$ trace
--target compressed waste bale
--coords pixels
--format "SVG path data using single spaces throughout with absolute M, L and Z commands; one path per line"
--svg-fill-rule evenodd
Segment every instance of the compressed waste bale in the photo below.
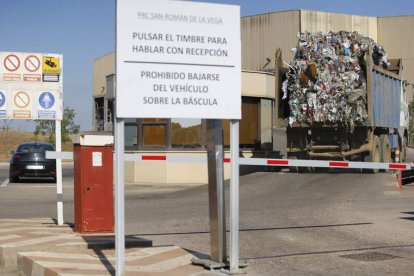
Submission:
M 339 31 L 341 32 L 315 33 L 304 32 L 298 34 L 298 47 L 291 49 L 295 54 L 295 58 L 289 65 L 289 69 L 287 73 L 287 79 L 282 83 L 283 96 L 282 100 L 287 101 L 290 109 L 289 124 L 298 123 L 305 123 L 344 124 L 351 127 L 364 123 L 368 117 L 367 110 L 367 100 L 366 69 L 364 57 L 369 47 L 372 46 L 373 52 L 372 56 L 374 64 L 387 68 L 389 64 L 384 48 L 371 39 L 354 32 Z

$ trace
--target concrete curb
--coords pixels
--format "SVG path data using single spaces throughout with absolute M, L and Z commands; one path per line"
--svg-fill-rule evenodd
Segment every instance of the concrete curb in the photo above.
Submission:
M 43 276 L 84 275 L 115 275 L 116 259 L 114 250 L 106 250 L 98 251 L 86 250 L 88 251 L 70 252 L 24 252 L 18 254 L 19 270 L 22 275 L 29 276 Z M 195 257 L 185 250 L 176 246 L 162 246 L 164 247 L 141 248 L 136 248 L 126 251 L 125 258 L 125 275 L 202 275 L 204 271 L 202 268 L 192 265 L 190 260 Z
M 18 252 L 44 251 L 74 251 L 86 249 L 99 250 L 106 248 L 114 248 L 114 234 L 105 234 L 83 235 L 75 233 L 69 225 L 57 226 L 52 219 L 40 218 L 38 219 L 0 219 L 0 265 L 6 268 L 17 269 L 17 256 Z M 136 237 L 126 236 L 126 247 L 148 247 L 152 246 L 152 241 L 143 239 Z
M 114 275 L 116 258 L 114 247 L 114 234 L 82 234 L 74 233 L 70 225 L 57 226 L 54 220 L 47 218 L 35 218 L 33 219 L 0 219 L 0 273 L 9 273 L 5 275 L 47 276 L 70 275 Z M 184 249 L 174 245 L 152 247 L 152 241 L 133 236 L 126 236 L 125 265 L 125 275 L 207 275 L 205 269 L 191 264 L 191 260 L 196 256 Z

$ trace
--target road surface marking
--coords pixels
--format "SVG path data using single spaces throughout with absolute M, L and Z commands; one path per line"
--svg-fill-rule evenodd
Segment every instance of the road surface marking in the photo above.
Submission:
M 40 184 L 36 185 L 16 184 L 14 184 L 9 188 L 13 187 L 14 188 L 19 188 L 23 187 L 28 188 L 56 188 L 56 184 L 48 184 L 44 185 Z M 73 188 L 73 186 L 69 184 L 67 185 L 63 185 L 63 188 Z
M 7 187 L 7 186 L 9 183 L 9 179 L 5 179 L 7 180 L 4 180 L 2 184 L 1 183 L 0 187 Z
M 86 260 L 97 260 L 97 258 L 93 256 L 86 254 L 75 254 L 67 253 L 49 252 L 25 252 L 24 254 L 25 256 L 34 257 L 41 257 L 60 258 L 66 258 Z
M 8 240 L 12 239 L 21 238 L 21 236 L 17 235 L 5 235 L 7 236 L 2 236 L 0 237 L 0 241 Z
M 22 225 L 20 226 L 19 226 L 8 228 L 4 228 L 0 229 L 0 234 L 3 233 L 19 231 L 23 231 L 27 232 L 29 230 L 33 230 L 35 231 L 39 230 L 43 230 L 40 228 L 35 226 L 33 227 L 29 227 Z M 62 230 L 59 228 L 55 228 L 51 227 L 47 230 L 50 232 L 58 232 Z
M 56 236 L 47 237 L 39 238 L 37 237 L 35 238 L 23 241 L 11 243 L 6 243 L 1 245 L 2 248 L 19 247 L 31 245 L 34 245 L 47 242 L 58 241 L 68 239 L 72 239 L 75 237 L 72 235 L 60 235 Z

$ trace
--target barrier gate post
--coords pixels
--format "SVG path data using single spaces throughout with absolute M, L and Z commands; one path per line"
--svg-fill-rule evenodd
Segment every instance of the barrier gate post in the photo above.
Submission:
M 226 260 L 226 246 L 225 217 L 224 194 L 224 187 L 223 154 L 223 143 L 222 120 L 212 119 L 207 119 L 207 139 L 208 161 L 208 177 L 209 203 L 210 225 L 211 262 L 215 262 L 219 264 L 212 264 L 212 266 L 219 267 L 223 267 Z

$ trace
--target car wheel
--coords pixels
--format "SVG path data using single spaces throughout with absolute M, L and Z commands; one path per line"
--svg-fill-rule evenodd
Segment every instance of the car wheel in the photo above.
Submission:
M 17 176 L 18 177 L 14 176 L 11 176 L 10 174 L 9 178 L 9 182 L 12 183 L 18 183 L 19 181 L 19 177 Z
M 9 183 L 17 183 L 19 179 L 17 175 L 17 177 L 12 175 L 12 171 L 13 171 L 12 165 L 10 165 L 9 172 Z

